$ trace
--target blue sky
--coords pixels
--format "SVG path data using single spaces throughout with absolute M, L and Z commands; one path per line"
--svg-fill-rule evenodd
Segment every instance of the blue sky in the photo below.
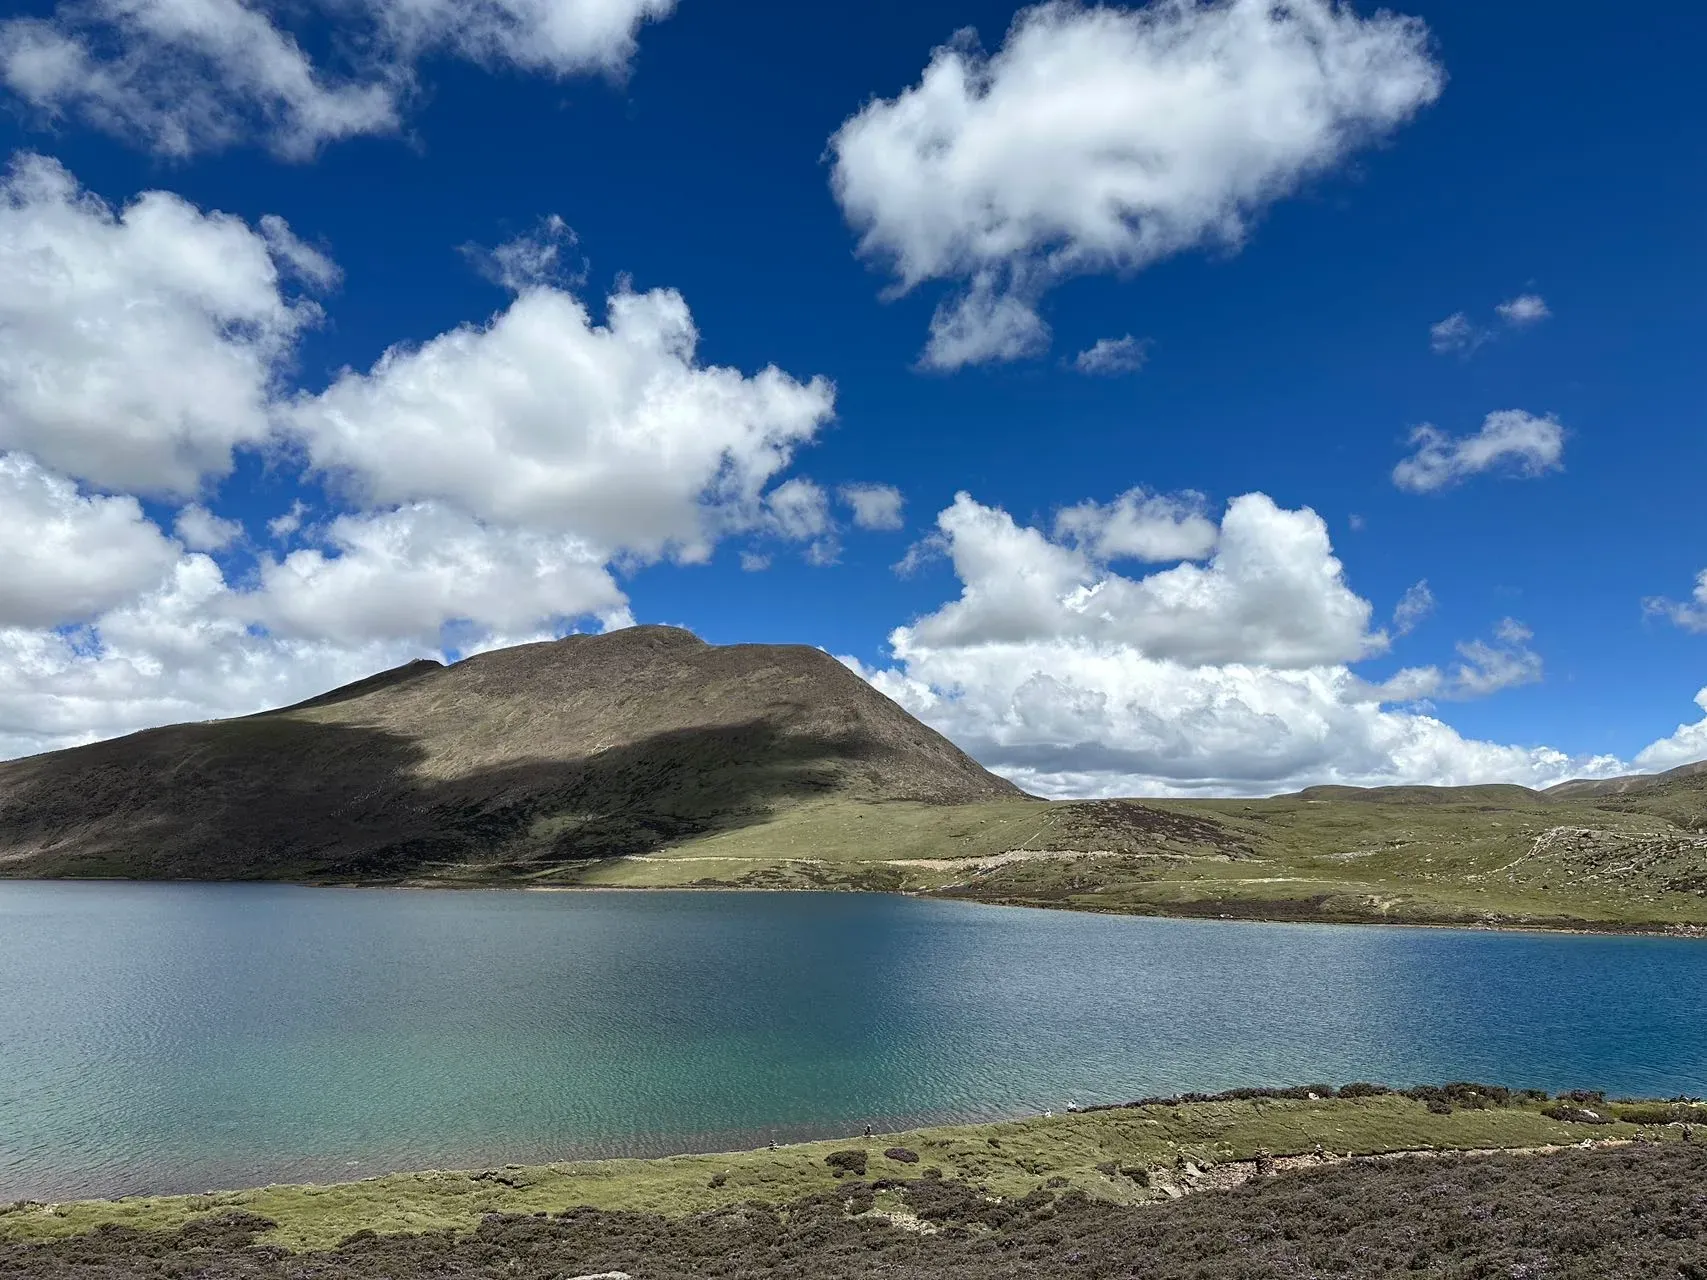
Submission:
M 840 655 L 988 762 L 1050 794 L 1272 790 L 1313 781 L 1550 781 L 1704 757 L 1707 620 L 1690 599 L 1707 557 L 1701 514 L 1707 145 L 1693 59 L 1707 32 L 1701 9 L 1412 2 L 1399 20 L 1309 0 L 1284 20 L 1253 4 L 1030 10 L 986 3 L 837 6 L 602 0 L 455 7 L 419 0 L 302 9 L 213 4 L 232 41 L 184 36 L 178 0 L 151 0 L 131 24 L 33 2 L 2 28 L 0 142 L 67 176 L 53 197 L 14 174 L 0 219 L 0 447 L 13 462 L 0 521 L 0 748 L 18 755 L 170 720 L 249 711 L 388 662 L 634 619 L 687 624 L 711 640 L 808 642 Z M 575 298 L 598 326 L 619 289 L 641 299 L 679 295 L 699 336 L 693 359 L 658 366 L 672 376 L 782 371 L 791 406 L 731 410 L 702 382 L 693 414 L 734 413 L 730 451 L 655 491 L 650 479 L 684 466 L 675 442 L 602 473 L 574 440 L 603 384 L 549 371 L 614 352 L 551 345 Z M 471 364 L 424 388 L 407 367 L 382 386 L 374 362 L 504 314 L 520 292 L 557 302 L 476 410 L 460 400 Z M 236 333 L 257 373 L 248 411 L 185 427 L 182 392 L 133 374 L 109 398 L 77 391 L 79 361 L 191 370 Z M 208 235 L 214 210 L 238 218 L 256 278 L 228 313 L 146 265 Z M 1136 518 L 1186 533 L 1242 495 L 1265 494 L 1271 514 L 1167 557 L 1122 554 L 1105 536 L 1134 488 Z M 983 281 L 1034 327 L 1004 351 L 995 325 L 931 368 L 932 317 Z M 1085 223 L 1088 194 L 1124 180 L 1120 147 L 1155 156 L 1114 230 Z M 894 487 L 901 527 L 863 528 L 837 493 L 847 483 Z M 952 104 L 918 93 L 927 66 L 953 56 L 987 75 Z M 183 227 L 111 236 L 148 191 L 174 193 Z M 269 29 L 320 88 L 293 99 L 254 48 Z M 195 352 L 108 321 L 157 305 L 171 309 Z M 951 169 L 921 177 L 902 108 L 939 130 Z M 527 433 L 560 470 L 531 500 L 511 431 Z M 1075 355 L 1128 336 L 1141 368 L 1087 374 Z M 504 288 L 492 251 L 507 244 L 556 258 Z M 1421 481 L 1395 482 L 1423 423 L 1444 437 Z M 174 522 L 190 502 L 243 527 L 197 540 Z M 45 260 L 100 287 L 32 286 Z M 432 458 L 396 414 L 437 415 Z M 202 557 L 219 585 L 165 598 Z M 970 27 L 990 59 L 933 52 Z M 1420 582 L 1431 605 L 1395 626 L 1393 609 Z M 1232 568 L 1240 537 L 1284 561 Z M 468 412 L 497 432 L 455 456 Z M 705 440 L 722 428 L 688 415 L 671 440 Z M 786 460 L 754 443 L 769 412 Z M 357 384 L 336 404 L 320 396 L 347 369 Z M 630 406 L 630 425 L 682 407 Z M 313 133 L 335 107 L 344 137 Z M 302 502 L 294 532 L 267 529 Z

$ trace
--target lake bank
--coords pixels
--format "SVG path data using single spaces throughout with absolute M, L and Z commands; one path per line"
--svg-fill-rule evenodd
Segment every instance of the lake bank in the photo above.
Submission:
M 1707 1116 L 1707 1106 L 1561 1102 L 1486 1087 L 1457 1086 L 1405 1096 L 1389 1093 L 1336 1097 L 1224 1097 L 1199 1101 L 1165 1101 L 978 1125 L 938 1127 L 737 1152 L 399 1174 L 341 1184 L 280 1186 L 196 1195 L 50 1204 L 22 1203 L 0 1208 L 0 1241 L 45 1240 L 80 1235 L 109 1224 L 162 1232 L 234 1212 L 256 1214 L 275 1224 L 260 1239 L 293 1250 L 330 1248 L 354 1232 L 473 1231 L 488 1214 L 558 1214 L 577 1206 L 681 1216 L 727 1209 L 752 1201 L 778 1205 L 871 1180 L 938 1180 L 969 1185 L 981 1194 L 1013 1201 L 1043 1190 L 1125 1205 L 1164 1203 L 1194 1191 L 1229 1188 L 1272 1169 L 1325 1167 L 1351 1158 L 1421 1152 L 1555 1150 L 1588 1142 L 1681 1143 L 1686 1132 L 1678 1117 Z

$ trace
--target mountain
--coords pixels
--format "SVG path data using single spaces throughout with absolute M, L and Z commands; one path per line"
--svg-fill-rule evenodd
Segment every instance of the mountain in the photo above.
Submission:
M 201 878 L 390 878 L 477 862 L 483 871 L 523 870 L 631 853 L 768 820 L 793 805 L 826 800 L 953 805 L 1025 797 L 824 653 L 805 646 L 710 645 L 684 629 L 648 626 L 488 652 L 448 666 L 421 660 L 283 709 L 242 718 L 159 728 L 104 742 L 0 764 L 0 875 Z

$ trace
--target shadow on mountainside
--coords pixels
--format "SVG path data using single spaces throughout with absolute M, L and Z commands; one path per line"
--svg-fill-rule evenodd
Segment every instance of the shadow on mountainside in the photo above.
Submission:
M 524 761 L 434 778 L 425 749 L 410 737 L 373 727 L 322 723 L 275 714 L 213 724 L 173 726 L 67 752 L 14 762 L 0 771 L 0 875 L 220 879 L 325 878 L 393 879 L 442 863 L 523 864 L 532 869 L 595 858 L 646 852 L 691 836 L 763 822 L 776 806 L 831 793 L 883 753 L 860 738 L 786 732 L 770 721 L 671 730 L 573 759 Z

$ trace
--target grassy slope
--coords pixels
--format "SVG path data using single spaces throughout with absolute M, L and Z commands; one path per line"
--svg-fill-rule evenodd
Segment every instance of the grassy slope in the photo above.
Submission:
M 947 894 L 971 899 L 1108 911 L 1314 920 L 1574 926 L 1604 928 L 1707 926 L 1707 809 L 1701 789 L 1661 791 L 1657 796 L 1554 799 L 1513 786 L 1437 791 L 1350 792 L 1323 790 L 1257 801 L 1166 801 L 1053 804 L 1017 799 L 954 806 L 825 802 L 783 810 L 761 825 L 710 835 L 647 854 L 542 870 L 521 882 L 602 887 L 860 888 Z M 462 877 L 486 880 L 484 870 L 470 866 Z
M 158 1231 L 235 1208 L 258 1213 L 279 1224 L 265 1239 L 293 1249 L 330 1247 L 350 1233 L 472 1229 L 485 1213 L 555 1212 L 574 1205 L 683 1214 L 757 1200 L 779 1204 L 831 1188 L 836 1180 L 823 1158 L 834 1150 L 861 1149 L 869 1155 L 868 1177 L 916 1177 L 931 1167 L 1005 1197 L 1021 1196 L 1043 1185 L 1081 1189 L 1093 1197 L 1127 1203 L 1163 1197 L 1162 1190 L 1142 1188 L 1120 1168 L 1172 1170 L 1181 1155 L 1202 1167 L 1269 1154 L 1310 1153 L 1317 1144 L 1338 1154 L 1528 1147 L 1643 1135 L 1661 1141 L 1682 1136 L 1679 1127 L 1616 1123 L 1588 1126 L 1549 1119 L 1533 1104 L 1434 1115 L 1420 1102 L 1392 1095 L 1358 1099 L 1222 1101 L 1137 1107 L 982 1125 L 956 1126 L 747 1152 L 394 1175 L 329 1186 L 282 1186 L 197 1196 L 147 1197 L 53 1205 L 19 1204 L 0 1210 L 0 1240 L 46 1239 L 81 1234 L 108 1222 Z M 919 1154 L 919 1164 L 889 1161 L 883 1151 L 899 1145 Z

